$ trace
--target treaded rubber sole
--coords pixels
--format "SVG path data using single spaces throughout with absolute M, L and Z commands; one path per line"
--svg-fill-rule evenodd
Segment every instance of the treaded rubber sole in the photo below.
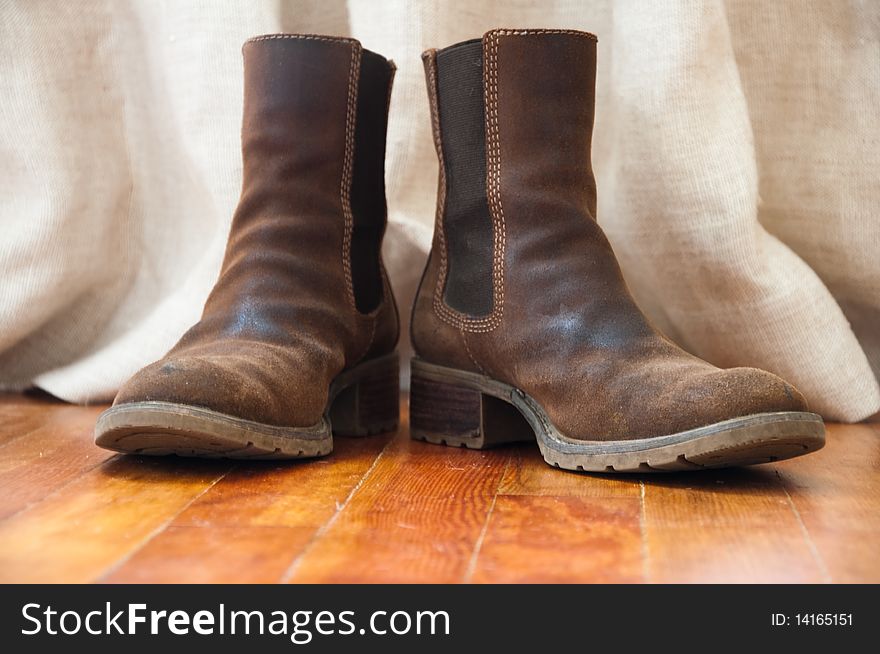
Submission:
M 596 441 L 567 438 L 553 425 L 540 405 L 520 389 L 479 374 L 447 368 L 413 358 L 410 399 L 411 438 L 437 444 L 480 449 L 504 443 L 536 440 L 546 462 L 554 467 L 575 471 L 617 473 L 663 472 L 752 465 L 788 459 L 821 449 L 825 442 L 824 425 L 820 416 L 806 412 L 775 412 L 744 416 L 676 433 L 641 439 Z
M 173 455 L 188 457 L 244 459 L 290 459 L 318 457 L 329 454 L 333 447 L 333 435 L 361 436 L 390 431 L 397 428 L 399 417 L 399 364 L 397 352 L 359 364 L 338 376 L 331 385 L 327 409 L 319 422 L 309 427 L 285 427 L 256 422 L 221 413 L 205 408 L 167 402 L 144 401 L 113 406 L 100 415 L 95 425 L 95 443 L 102 448 L 125 453 L 156 456 Z

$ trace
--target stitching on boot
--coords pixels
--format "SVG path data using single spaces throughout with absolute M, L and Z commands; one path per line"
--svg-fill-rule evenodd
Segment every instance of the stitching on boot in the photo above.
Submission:
M 504 259 L 506 247 L 506 230 L 500 192 L 500 148 L 498 131 L 497 90 L 497 55 L 498 37 L 490 32 L 486 41 L 486 55 L 483 74 L 486 99 L 487 163 L 487 191 L 493 223 L 493 309 L 489 316 L 476 319 L 451 309 L 443 300 L 443 291 L 447 282 L 448 262 L 445 235 L 443 227 L 446 189 L 445 168 L 439 122 L 439 112 L 437 100 L 436 61 L 436 50 L 426 52 L 425 59 L 428 64 L 429 90 L 434 138 L 440 165 L 440 188 L 435 226 L 440 252 L 440 268 L 433 296 L 433 307 L 438 316 L 453 327 L 467 332 L 482 333 L 494 330 L 501 322 L 503 315 L 504 293 Z
M 268 34 L 248 38 L 244 44 L 268 40 L 285 39 L 310 40 L 336 43 L 351 44 L 359 43 L 354 39 L 345 37 L 333 37 L 321 35 L 307 34 Z
M 488 40 L 488 65 L 484 66 L 484 73 L 486 94 L 487 148 L 487 180 L 490 209 L 493 217 L 495 255 L 493 269 L 493 283 L 495 290 L 495 304 L 492 314 L 486 328 L 479 331 L 488 331 L 494 328 L 502 321 L 504 299 L 504 262 L 506 246 L 506 228 L 501 196 L 501 158 L 498 113 L 498 51 L 499 39 L 497 35 L 492 35 Z
M 354 137 L 359 77 L 362 49 L 359 43 L 355 41 L 351 43 L 352 49 L 350 69 L 346 121 L 345 150 L 340 195 L 344 217 L 344 232 L 342 256 L 346 287 L 346 292 L 352 307 L 357 311 L 353 287 L 350 257 L 353 221 L 350 195 L 353 171 Z
M 369 352 L 374 343 L 379 321 L 382 313 L 390 302 L 395 314 L 395 318 L 398 322 L 398 331 L 399 329 L 399 317 L 397 314 L 397 307 L 394 300 L 384 264 L 380 258 L 380 275 L 382 280 L 383 294 L 382 302 L 369 314 L 358 314 L 358 320 L 369 322 L 370 328 L 370 336 L 366 345 L 360 355 L 352 360 L 352 365 L 359 362 L 364 359 Z
M 447 323 L 463 331 L 475 333 L 485 333 L 493 330 L 502 322 L 504 303 L 504 264 L 506 248 L 506 227 L 501 192 L 501 157 L 498 112 L 498 46 L 500 36 L 568 35 L 597 42 L 597 37 L 592 33 L 568 29 L 496 29 L 485 33 L 484 81 L 486 111 L 487 161 L 487 192 L 493 223 L 493 311 L 488 317 L 475 319 L 450 308 L 443 300 L 443 291 L 447 282 L 448 266 L 445 236 L 443 229 L 443 215 L 445 207 L 445 169 L 439 125 L 439 113 L 437 104 L 436 49 L 425 52 L 430 81 L 429 96 L 431 103 L 434 137 L 440 163 L 441 179 L 441 188 L 435 225 L 441 257 L 439 274 L 433 297 L 433 307 L 438 316 Z
M 465 350 L 470 360 L 474 365 L 483 375 L 490 376 L 489 374 L 483 367 L 476 359 L 472 353 L 469 344 L 467 336 L 467 332 L 460 330 L 459 334 L 464 345 Z
M 369 320 L 370 328 L 370 335 L 366 345 L 358 356 L 352 359 L 351 365 L 361 362 L 369 352 L 375 339 L 375 335 L 378 321 L 377 316 Z
M 442 299 L 442 292 L 446 282 L 448 266 L 447 250 L 443 220 L 445 213 L 446 185 L 445 161 L 439 122 L 439 110 L 437 97 L 438 93 L 436 75 L 436 50 L 431 49 L 425 53 L 424 60 L 427 65 L 429 88 L 429 97 L 432 128 L 432 132 L 439 163 L 439 178 L 437 204 L 434 227 L 440 256 L 440 266 L 432 299 L 435 312 L 443 319 L 458 328 L 459 322 L 451 310 L 446 307 Z
M 496 34 L 510 36 L 550 35 L 568 35 L 582 37 L 598 43 L 598 39 L 596 35 L 585 31 L 569 29 L 521 29 L 499 28 L 489 32 L 485 35 Z

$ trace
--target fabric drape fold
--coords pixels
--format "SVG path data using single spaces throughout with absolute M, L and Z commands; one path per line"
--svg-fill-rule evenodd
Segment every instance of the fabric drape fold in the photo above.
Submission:
M 599 191 L 599 221 L 612 241 L 630 287 L 653 323 L 684 347 L 719 366 L 760 366 L 797 385 L 815 410 L 832 420 L 858 421 L 880 410 L 880 184 L 880 56 L 880 6 L 869 3 L 736 0 L 645 2 L 600 0 L 529 3 L 467 0 L 369 3 L 352 0 L 186 3 L 95 0 L 57 5 L 4 0 L 0 7 L 0 225 L 0 387 L 19 389 L 33 384 L 74 403 L 107 400 L 132 372 L 158 358 L 195 322 L 218 272 L 241 181 L 239 142 L 242 101 L 241 43 L 251 36 L 275 31 L 352 35 L 399 66 L 391 106 L 386 166 L 389 224 L 385 243 L 386 261 L 405 321 L 431 238 L 437 178 L 420 52 L 477 36 L 494 27 L 566 27 L 596 32 L 600 41 L 593 163 Z

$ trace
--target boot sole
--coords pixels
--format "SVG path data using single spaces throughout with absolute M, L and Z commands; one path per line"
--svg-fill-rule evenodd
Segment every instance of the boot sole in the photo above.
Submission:
M 819 415 L 806 412 L 781 412 L 754 414 L 672 434 L 633 440 L 586 441 L 566 437 L 555 428 L 540 405 L 520 389 L 478 374 L 444 367 L 413 358 L 410 397 L 411 438 L 436 444 L 481 449 L 504 443 L 536 440 L 547 464 L 567 470 L 614 473 L 664 472 L 751 465 L 788 459 L 821 449 L 825 442 L 824 423 Z
M 173 455 L 189 457 L 243 459 L 290 459 L 318 457 L 329 454 L 333 447 L 333 435 L 362 436 L 396 430 L 399 419 L 399 364 L 397 352 L 365 362 L 339 375 L 330 387 L 327 409 L 319 422 L 311 427 L 283 427 L 251 421 L 200 407 L 174 403 L 149 401 L 123 404 L 109 408 L 99 416 L 95 428 L 95 443 L 102 448 L 124 453 L 156 456 Z

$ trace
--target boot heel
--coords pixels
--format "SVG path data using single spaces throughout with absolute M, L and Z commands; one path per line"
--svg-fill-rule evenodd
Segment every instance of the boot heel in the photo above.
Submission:
M 340 382 L 345 384 L 335 397 L 330 408 L 329 415 L 333 433 L 342 436 L 363 436 L 385 432 L 394 431 L 399 424 L 399 366 L 398 355 L 394 354 L 365 363 L 348 372 L 346 378 L 340 377 Z
M 477 449 L 482 449 L 506 443 L 521 441 L 535 441 L 535 436 L 531 427 L 517 408 L 501 399 L 484 393 L 457 379 L 441 379 L 436 366 L 432 366 L 430 373 L 424 370 L 420 361 L 414 360 L 412 364 L 410 395 L 410 426 L 412 438 L 436 444 Z

